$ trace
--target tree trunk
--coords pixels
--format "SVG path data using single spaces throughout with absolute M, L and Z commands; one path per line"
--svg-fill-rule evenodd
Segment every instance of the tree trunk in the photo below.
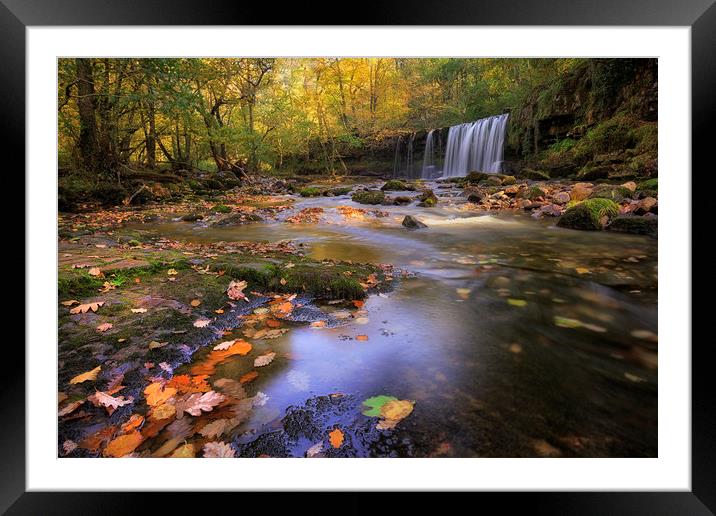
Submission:
M 97 136 L 97 125 L 95 115 L 95 99 L 94 84 L 91 61 L 86 58 L 76 58 L 78 94 L 78 100 L 77 100 L 80 122 L 79 148 L 83 167 L 88 170 L 96 171 L 99 163 L 99 148 Z

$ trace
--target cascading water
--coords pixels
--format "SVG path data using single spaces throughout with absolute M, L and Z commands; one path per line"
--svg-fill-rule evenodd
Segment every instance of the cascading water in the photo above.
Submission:
M 438 175 L 437 166 L 436 153 L 435 130 L 430 130 L 427 135 L 422 167 L 421 178 L 426 179 L 432 178 Z
M 443 173 L 445 177 L 465 176 L 468 172 L 475 171 L 496 173 L 501 171 L 503 158 L 504 143 L 508 114 L 502 114 L 455 126 L 450 127 L 448 134 Z

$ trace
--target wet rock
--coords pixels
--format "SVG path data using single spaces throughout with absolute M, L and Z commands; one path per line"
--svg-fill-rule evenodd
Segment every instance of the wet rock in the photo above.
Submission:
M 650 212 L 656 212 L 658 204 L 656 199 L 652 197 L 647 197 L 640 200 L 636 205 L 636 207 L 633 211 L 634 214 L 639 215 L 643 215 Z
M 571 199 L 571 195 L 567 192 L 557 192 L 552 198 L 553 202 L 557 204 L 562 205 L 567 204 Z
M 428 226 L 416 218 L 410 215 L 408 215 L 403 218 L 402 225 L 409 229 L 414 229 L 427 228 Z
M 499 177 L 491 175 L 482 180 L 478 182 L 478 186 L 483 186 L 487 187 L 494 186 L 500 186 L 502 185 L 502 181 Z
M 656 237 L 658 236 L 658 217 L 654 216 L 618 216 L 610 222 L 606 229 L 617 232 L 645 235 Z
M 632 192 L 635 192 L 637 187 L 636 183 L 633 181 L 629 181 L 621 185 L 623 187 L 627 189 Z
M 506 175 L 501 177 L 502 181 L 502 185 L 505 186 L 514 185 L 516 182 L 516 178 L 510 175 Z
M 520 176 L 527 179 L 540 181 L 541 180 L 549 180 L 550 176 L 545 172 L 532 169 L 528 168 L 521 169 Z
M 599 198 L 584 200 L 578 204 L 567 209 L 558 221 L 557 226 L 565 228 L 583 230 L 601 230 L 608 223 L 611 218 L 617 216 L 619 209 L 618 205 L 609 199 Z
M 571 200 L 580 201 L 587 199 L 592 193 L 593 189 L 592 184 L 588 183 L 577 183 L 572 186 L 570 193 Z
M 385 199 L 385 195 L 382 191 L 374 190 L 363 190 L 353 194 L 351 198 L 352 201 L 362 204 L 368 204 L 373 205 L 382 204 Z
M 434 207 L 437 203 L 438 200 L 437 197 L 431 189 L 425 189 L 418 199 L 421 201 L 418 206 L 425 207 Z
M 526 200 L 526 202 L 522 205 L 523 209 L 527 211 L 536 209 L 540 208 L 543 204 L 544 203 L 531 201 Z
M 467 200 L 470 202 L 479 203 L 486 195 L 478 188 L 471 187 L 465 189 L 463 193 L 467 196 Z
M 404 182 L 399 180 L 394 179 L 386 182 L 381 188 L 382 191 L 404 191 L 411 189 Z
M 466 175 L 465 181 L 469 183 L 478 183 L 483 180 L 491 176 L 488 173 L 473 171 Z
M 197 213 L 190 213 L 192 214 L 187 214 L 181 217 L 181 220 L 187 222 L 194 222 L 200 220 L 201 220 L 205 217 L 201 214 Z
M 548 204 L 544 205 L 530 215 L 534 218 L 541 218 L 544 216 L 550 216 L 557 217 L 562 215 L 562 208 L 555 204 Z
M 396 205 L 405 205 L 409 204 L 413 201 L 410 197 L 402 196 L 398 196 L 394 198 L 393 203 Z
M 521 187 L 517 185 L 509 185 L 511 186 L 507 186 L 504 190 L 504 192 L 507 196 L 514 197 L 518 195 L 521 189 Z
M 260 216 L 254 214 L 238 213 L 228 215 L 224 216 L 210 224 L 211 226 L 218 227 L 236 225 L 243 224 L 249 222 L 255 222 L 263 220 Z
M 620 202 L 625 199 L 631 197 L 631 191 L 624 187 L 615 185 L 597 185 L 593 190 L 589 197 L 590 199 L 599 198 L 603 198 L 612 200 L 616 202 Z

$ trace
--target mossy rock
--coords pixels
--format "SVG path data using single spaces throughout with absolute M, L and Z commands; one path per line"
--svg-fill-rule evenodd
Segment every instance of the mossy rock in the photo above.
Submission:
M 491 175 L 484 172 L 472 171 L 465 176 L 465 181 L 472 183 L 478 183 L 487 178 Z
M 396 205 L 405 205 L 409 204 L 413 201 L 410 197 L 402 196 L 398 196 L 394 198 L 393 203 Z
M 629 189 L 623 186 L 601 184 L 594 187 L 589 197 L 590 199 L 603 198 L 612 200 L 616 202 L 620 202 L 627 198 L 631 197 L 632 193 Z
M 420 202 L 418 205 L 422 207 L 432 207 L 436 206 L 438 201 L 437 197 L 433 191 L 429 189 L 425 189 L 422 193 L 419 198 Z
M 407 190 L 407 186 L 404 182 L 399 180 L 394 179 L 392 180 L 388 180 L 381 188 L 382 191 L 402 191 Z
M 488 177 L 478 182 L 478 186 L 490 187 L 491 186 L 500 186 L 502 185 L 502 181 L 499 177 L 495 176 L 488 176 Z
M 342 188 L 338 188 L 331 190 L 330 191 L 330 195 L 335 196 L 339 196 L 346 195 L 352 191 L 352 187 L 340 187 Z
M 632 216 L 618 216 L 611 221 L 606 228 L 607 230 L 612 231 L 626 233 L 652 236 L 653 237 L 657 237 L 658 233 L 658 217 Z
M 610 199 L 598 198 L 594 199 L 588 199 L 572 206 L 567 209 L 557 222 L 557 226 L 565 228 L 581 230 L 601 230 L 610 219 L 617 216 L 619 211 L 618 205 Z
M 501 177 L 502 181 L 502 185 L 505 186 L 514 185 L 516 182 L 516 178 L 510 175 L 506 175 Z
M 300 189 L 298 193 L 299 193 L 300 196 L 305 197 L 316 197 L 324 195 L 324 191 L 318 188 L 314 187 L 305 187 L 307 188 Z
M 540 187 L 533 185 L 528 188 L 523 194 L 524 198 L 531 200 L 546 196 L 546 194 Z
M 232 209 L 229 207 L 225 205 L 221 204 L 217 204 L 211 208 L 211 211 L 217 213 L 223 213 L 221 214 L 231 213 Z
M 658 178 L 653 178 L 642 182 L 637 185 L 635 192 L 641 197 L 658 197 Z
M 525 168 L 520 171 L 520 176 L 529 179 L 538 181 L 545 180 L 549 180 L 550 178 L 549 174 L 543 171 L 540 171 L 528 168 Z
M 376 190 L 365 190 L 356 192 L 352 195 L 351 200 L 358 203 L 363 204 L 375 205 L 382 204 L 385 199 L 385 195 L 382 191 Z
M 224 184 L 222 182 L 215 179 L 207 179 L 203 180 L 203 185 L 205 189 L 212 190 L 225 190 L 226 188 Z
M 591 181 L 599 179 L 607 179 L 612 171 L 612 167 L 605 165 L 596 165 L 592 163 L 589 163 L 583 167 L 579 171 L 576 176 L 577 179 L 581 181 Z

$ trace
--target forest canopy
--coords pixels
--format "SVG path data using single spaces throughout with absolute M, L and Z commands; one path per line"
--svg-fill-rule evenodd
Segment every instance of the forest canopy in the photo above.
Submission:
M 314 159 L 328 170 L 339 167 L 336 147 L 361 147 L 369 140 L 396 133 L 444 127 L 511 110 L 536 88 L 570 72 L 580 59 L 325 58 L 153 58 L 147 59 L 75 58 L 58 60 L 59 167 L 113 176 L 124 168 L 219 170 L 249 172 L 277 170 L 291 166 L 292 158 Z

